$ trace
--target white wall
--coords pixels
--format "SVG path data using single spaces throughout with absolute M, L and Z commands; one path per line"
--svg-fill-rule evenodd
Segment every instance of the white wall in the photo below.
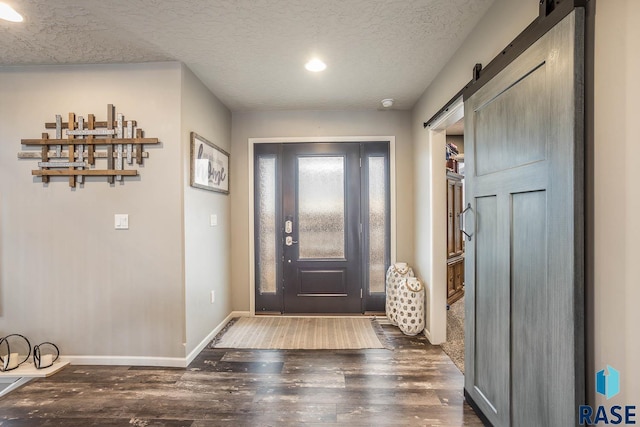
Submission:
M 415 233 L 415 261 L 417 273 L 426 279 L 427 291 L 427 321 L 425 333 L 433 343 L 438 344 L 446 340 L 446 295 L 446 250 L 446 221 L 445 148 L 445 135 L 441 132 L 432 132 L 423 128 L 423 123 L 431 117 L 471 80 L 473 67 L 477 63 L 487 64 L 525 28 L 537 17 L 538 4 L 530 0 L 496 0 L 459 49 L 426 90 L 414 107 L 412 114 L 412 127 L 414 139 L 415 191 L 416 214 Z M 432 181 L 432 175 L 437 177 Z
M 232 169 L 231 187 L 234 194 L 231 200 L 232 229 L 231 260 L 231 274 L 233 290 L 232 306 L 234 310 L 250 311 L 249 257 L 249 222 L 248 139 L 252 137 L 293 137 L 374 136 L 383 135 L 396 137 L 397 237 L 397 259 L 413 264 L 413 170 L 410 113 L 406 111 L 275 111 L 271 112 L 242 112 L 234 113 L 232 119 Z
M 220 324 L 231 311 L 230 278 L 230 198 L 244 196 L 236 193 L 236 188 L 230 187 L 230 196 L 190 186 L 190 132 L 195 132 L 229 153 L 231 149 L 231 113 L 197 78 L 188 68 L 182 66 L 182 118 L 181 135 L 183 147 L 182 160 L 182 174 L 184 181 L 184 228 L 185 250 L 185 285 L 187 354 L 191 352 L 214 328 Z M 210 227 L 210 218 L 212 214 L 217 215 L 218 226 Z M 210 303 L 210 292 L 215 290 L 215 304 Z
M 640 404 L 640 366 L 637 361 L 640 350 L 640 311 L 637 307 L 640 295 L 635 267 L 640 257 L 640 230 L 637 224 L 637 216 L 640 211 L 640 189 L 635 173 L 635 163 L 640 155 L 640 145 L 637 141 L 637 118 L 640 114 L 640 88 L 637 77 L 640 73 L 640 57 L 636 54 L 640 31 L 637 23 L 640 19 L 640 3 L 634 0 L 610 0 L 597 2 L 595 22 L 595 90 L 594 192 L 594 202 L 593 261 L 594 280 L 594 312 L 586 315 L 593 316 L 594 330 L 588 337 L 588 352 L 593 352 L 595 370 L 602 369 L 608 364 L 619 370 L 622 376 L 620 395 L 608 401 L 598 395 L 598 404 Z M 452 59 L 425 92 L 414 108 L 412 121 L 415 149 L 415 184 L 416 216 L 416 267 L 423 276 L 432 268 L 429 251 L 429 178 L 429 156 L 432 142 L 427 131 L 423 130 L 422 123 L 428 119 L 470 80 L 472 67 L 477 61 L 486 64 L 537 16 L 537 3 L 529 0 L 497 0 Z M 587 372 L 591 389 L 594 372 Z M 586 393 L 594 395 L 590 388 Z
M 178 63 L 151 64 L 30 67 L 0 67 L 0 334 L 19 333 L 26 335 L 36 344 L 46 340 L 56 343 L 66 355 L 184 357 L 185 348 L 182 243 L 182 205 L 183 177 L 181 173 L 180 81 L 181 69 Z M 111 102 L 128 119 L 136 120 L 147 136 L 160 138 L 161 144 L 144 146 L 150 155 L 139 169 L 139 176 L 110 186 L 103 177 L 87 179 L 87 183 L 71 190 L 67 179 L 56 178 L 46 185 L 31 176 L 31 169 L 37 169 L 37 160 L 17 160 L 21 138 L 39 138 L 46 122 L 55 121 L 55 113 L 67 118 L 70 111 L 83 116 L 93 113 L 98 121 L 106 121 L 106 106 Z M 114 230 L 114 213 L 129 213 L 130 230 Z

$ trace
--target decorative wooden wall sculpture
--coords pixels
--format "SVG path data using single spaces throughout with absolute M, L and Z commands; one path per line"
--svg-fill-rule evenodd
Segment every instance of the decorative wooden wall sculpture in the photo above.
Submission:
M 76 182 L 84 183 L 84 176 L 106 176 L 109 183 L 114 183 L 114 179 L 122 182 L 123 176 L 137 176 L 137 169 L 124 169 L 124 161 L 132 166 L 134 159 L 139 166 L 143 163 L 143 158 L 148 158 L 148 153 L 143 151 L 143 144 L 158 144 L 158 138 L 144 138 L 142 129 L 138 128 L 134 120 L 125 121 L 122 114 L 115 115 L 115 108 L 111 103 L 107 107 L 107 121 L 95 121 L 94 114 L 89 114 L 86 123 L 82 116 L 76 117 L 74 113 L 69 113 L 68 122 L 63 122 L 61 115 L 56 115 L 56 123 L 45 123 L 45 129 L 55 129 L 55 139 L 50 139 L 47 132 L 43 133 L 41 139 L 22 139 L 21 144 L 41 146 L 41 152 L 29 151 L 17 153 L 19 159 L 41 159 L 38 170 L 32 170 L 32 175 L 42 177 L 42 182 L 47 183 L 50 176 L 69 176 L 69 187 L 76 187 Z M 95 169 L 95 158 L 106 158 L 107 169 Z M 97 146 L 106 146 L 106 151 L 96 151 Z M 67 149 L 63 150 L 65 144 Z

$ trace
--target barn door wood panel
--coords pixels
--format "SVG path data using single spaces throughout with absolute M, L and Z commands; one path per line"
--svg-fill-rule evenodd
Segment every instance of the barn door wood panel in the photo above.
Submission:
M 465 101 L 465 134 L 466 200 L 472 204 L 464 219 L 466 231 L 474 236 L 466 244 L 466 316 L 465 393 L 495 426 L 577 425 L 577 405 L 584 401 L 583 310 L 583 57 L 584 11 L 578 7 L 508 66 Z

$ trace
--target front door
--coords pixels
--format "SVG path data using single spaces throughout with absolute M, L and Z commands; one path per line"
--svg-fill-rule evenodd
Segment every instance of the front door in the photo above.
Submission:
M 284 306 L 286 312 L 315 313 L 362 313 L 361 300 L 360 259 L 360 148 L 358 143 L 342 143 L 338 144 L 286 144 L 283 149 L 283 214 L 285 222 L 284 263 Z
M 254 216 L 256 291 L 256 312 L 307 313 L 361 313 L 365 311 L 383 312 L 385 301 L 385 273 L 390 263 L 390 235 L 389 144 L 385 142 L 341 142 L 337 143 L 317 143 L 257 144 L 254 148 Z
M 466 245 L 465 391 L 494 426 L 577 426 L 578 403 L 584 402 L 583 277 L 582 175 L 583 81 L 582 43 L 584 10 L 577 8 L 465 102 L 466 199 L 469 204 L 464 216 L 466 232 L 472 236 Z

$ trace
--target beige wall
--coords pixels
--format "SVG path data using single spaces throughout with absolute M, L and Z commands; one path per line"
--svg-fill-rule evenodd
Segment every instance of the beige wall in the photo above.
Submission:
M 640 257 L 638 246 L 640 235 L 636 217 L 640 209 L 640 188 L 637 184 L 634 164 L 640 153 L 635 124 L 640 113 L 640 88 L 637 77 L 640 72 L 640 58 L 637 54 L 637 42 L 640 38 L 640 3 L 634 0 L 610 0 L 597 2 L 595 35 L 595 101 L 594 182 L 593 237 L 593 265 L 586 268 L 593 269 L 594 291 L 593 312 L 594 332 L 588 336 L 588 352 L 594 352 L 594 369 L 602 369 L 608 364 L 618 369 L 622 376 L 622 394 L 609 401 L 598 396 L 598 404 L 640 404 L 640 365 L 636 362 L 640 351 L 640 310 L 636 307 L 640 296 L 634 265 Z M 422 123 L 428 119 L 470 80 L 472 67 L 476 62 L 487 63 L 537 16 L 537 4 L 528 0 L 497 0 L 451 60 L 425 92 L 413 110 L 413 126 L 415 150 L 415 188 L 416 214 L 416 267 L 423 276 L 431 269 L 429 216 L 431 193 L 429 186 L 431 142 L 427 131 L 423 130 Z M 592 389 L 591 377 L 596 372 L 586 372 Z
M 185 284 L 187 355 L 231 312 L 230 277 L 230 196 L 190 186 L 190 132 L 195 132 L 229 153 L 231 148 L 231 113 L 197 78 L 187 67 L 182 66 L 182 126 L 181 135 L 183 146 L 182 161 L 182 174 L 184 178 Z M 209 220 L 212 214 L 217 216 L 218 225 L 212 227 Z M 215 290 L 215 303 L 210 302 L 210 292 Z
M 182 254 L 182 179 L 180 161 L 182 154 L 180 126 L 180 65 L 176 63 L 157 64 L 0 68 L 0 335 L 18 332 L 29 337 L 34 344 L 47 340 L 55 342 L 66 355 L 184 357 L 184 308 Z M 37 160 L 17 160 L 21 138 L 38 138 L 44 130 L 44 123 L 55 121 L 55 114 L 96 114 L 96 120 L 106 120 L 106 106 L 110 102 L 128 119 L 134 119 L 149 137 L 158 137 L 162 144 L 144 146 L 150 155 L 135 178 L 125 178 L 124 183 L 108 184 L 105 178 L 91 178 L 82 186 L 71 190 L 66 179 L 58 178 L 46 185 L 31 176 L 31 169 L 37 169 Z M 130 230 L 114 230 L 115 213 L 129 213 Z
M 636 0 L 607 0 L 596 3 L 595 71 L 594 174 L 594 266 L 594 360 L 596 369 L 602 369 L 608 364 L 620 370 L 622 393 L 609 401 L 598 395 L 598 404 L 640 404 L 640 367 L 638 360 L 640 353 L 640 289 L 636 267 L 640 258 L 638 217 L 640 210 L 640 182 L 636 173 L 636 161 L 640 158 L 637 125 L 640 114 L 640 86 L 637 79 L 640 74 L 640 58 L 638 51 L 640 36 L 640 3 Z
M 232 305 L 234 310 L 250 311 L 249 257 L 249 224 L 248 139 L 254 137 L 319 137 L 346 136 L 396 136 L 397 238 L 397 259 L 413 263 L 413 171 L 410 114 L 405 111 L 274 111 L 272 112 L 239 112 L 232 115 L 232 171 L 231 186 L 233 196 L 231 200 L 232 254 L 231 274 L 233 291 Z
M 446 269 L 446 217 L 440 213 L 446 211 L 445 161 L 445 136 L 441 133 L 431 132 L 423 127 L 423 123 L 429 119 L 471 80 L 473 67 L 477 63 L 487 64 L 537 16 L 538 10 L 537 4 L 529 0 L 496 0 L 489 10 L 419 99 L 412 112 L 412 126 L 414 141 L 415 182 L 414 189 L 417 216 L 415 226 L 415 264 L 417 273 L 425 278 L 427 290 L 427 314 L 426 335 L 436 344 L 446 340 L 446 313 L 445 309 Z M 435 181 L 431 179 L 433 173 L 439 178 Z

